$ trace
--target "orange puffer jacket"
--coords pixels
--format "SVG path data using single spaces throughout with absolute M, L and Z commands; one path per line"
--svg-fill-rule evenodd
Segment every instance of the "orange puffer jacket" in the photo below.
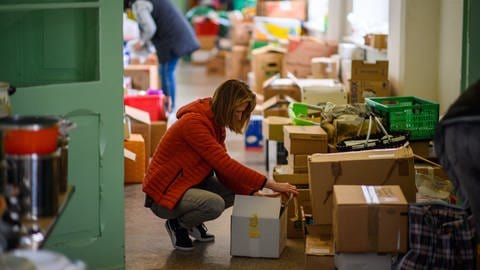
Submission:
M 157 203 L 169 209 L 173 209 L 183 194 L 190 188 L 200 183 L 214 170 L 219 180 L 228 188 L 237 194 L 248 195 L 262 188 L 265 183 L 266 177 L 231 158 L 226 151 L 225 142 L 226 135 L 225 128 L 215 125 L 211 105 L 211 98 L 204 98 L 193 102 L 179 109 L 177 116 L 178 120 L 168 129 L 155 151 L 149 166 L 143 182 L 143 191 L 151 197 Z

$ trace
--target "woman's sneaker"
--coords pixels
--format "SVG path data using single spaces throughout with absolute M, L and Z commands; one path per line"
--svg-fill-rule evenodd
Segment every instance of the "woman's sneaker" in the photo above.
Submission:
M 201 224 L 196 226 L 189 230 L 188 231 L 189 235 L 196 239 L 197 241 L 204 242 L 209 242 L 214 241 L 215 237 L 214 235 L 210 234 L 207 233 L 207 229 L 205 225 L 203 223 Z
M 168 232 L 172 242 L 173 247 L 176 249 L 184 251 L 189 251 L 194 249 L 193 243 L 188 234 L 188 231 L 180 225 L 177 219 L 170 219 L 165 222 L 165 226 L 167 231 Z

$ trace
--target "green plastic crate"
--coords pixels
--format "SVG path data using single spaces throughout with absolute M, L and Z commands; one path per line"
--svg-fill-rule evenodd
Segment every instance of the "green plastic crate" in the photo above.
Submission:
M 396 97 L 375 97 L 365 98 L 366 103 L 374 113 L 382 117 L 389 131 L 410 131 L 410 140 L 423 140 L 433 138 L 438 121 L 439 115 L 439 104 L 420 98 L 412 96 L 398 96 Z
M 294 125 L 299 125 L 303 126 L 312 125 L 319 125 L 319 123 L 300 117 L 308 115 L 311 111 L 308 104 L 297 102 L 291 102 L 288 107 L 288 114 Z

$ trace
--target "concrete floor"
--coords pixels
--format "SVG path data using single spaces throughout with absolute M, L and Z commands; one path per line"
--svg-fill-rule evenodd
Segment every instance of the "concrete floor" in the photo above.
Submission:
M 304 269 L 304 241 L 300 239 L 287 239 L 286 248 L 279 259 L 265 259 L 233 257 L 230 254 L 230 223 L 231 209 L 226 210 L 221 217 L 213 221 L 206 223 L 210 233 L 215 234 L 216 240 L 212 243 L 204 243 L 194 242 L 195 250 L 190 252 L 183 252 L 174 250 L 164 226 L 165 221 L 152 214 L 150 210 L 143 207 L 144 196 L 141 190 L 141 184 L 125 185 L 125 250 L 126 269 L 215 269 L 291 269 Z M 204 66 L 197 66 L 181 62 L 177 71 L 177 107 L 201 97 L 211 96 L 215 89 L 225 78 L 218 75 L 207 75 Z M 267 174 L 265 167 L 265 151 L 245 151 L 243 136 L 231 133 L 227 134 L 227 147 L 232 157 L 250 167 L 262 173 Z M 275 164 L 275 144 L 270 142 L 270 169 Z

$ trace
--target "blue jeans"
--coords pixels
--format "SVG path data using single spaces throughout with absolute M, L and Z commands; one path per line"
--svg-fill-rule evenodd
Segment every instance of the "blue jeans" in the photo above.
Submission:
M 479 137 L 480 131 L 480 117 L 466 117 L 462 118 L 447 120 L 441 125 L 441 132 L 438 132 L 435 139 L 435 149 L 440 162 L 456 188 L 457 193 L 463 204 L 463 208 L 471 210 L 475 219 L 477 235 L 477 242 L 480 238 L 480 161 L 480 141 Z
M 224 186 L 215 176 L 209 176 L 202 183 L 195 187 L 188 189 L 172 211 L 153 202 L 151 208 L 152 212 L 157 216 L 164 219 L 171 219 L 178 218 L 180 224 L 186 228 L 192 228 L 206 221 L 215 219 L 221 215 L 224 210 L 232 206 L 234 202 L 234 198 L 235 194 Z
M 162 89 L 165 95 L 171 98 L 171 110 L 173 110 L 175 106 L 175 97 L 176 89 L 175 72 L 176 68 L 179 58 L 177 57 L 172 57 L 169 61 L 160 63 L 159 66 L 159 72 L 161 79 Z

